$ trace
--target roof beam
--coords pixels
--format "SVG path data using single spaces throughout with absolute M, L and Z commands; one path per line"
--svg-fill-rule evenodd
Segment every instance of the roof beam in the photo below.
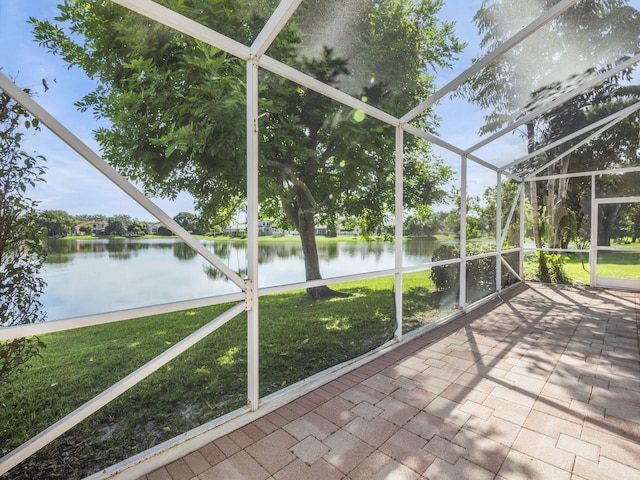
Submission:
M 595 77 L 580 87 L 568 92 L 546 105 L 541 106 L 528 114 L 517 119 L 501 130 L 493 134 L 467 149 L 467 152 L 472 152 L 477 150 L 519 127 L 533 120 L 542 114 L 599 84 L 603 82 L 612 76 L 633 65 L 640 62 L 640 53 L 623 62 L 614 68 Z
M 534 177 L 528 177 L 524 180 L 528 182 L 533 181 L 540 181 L 553 180 L 561 178 L 567 178 L 586 177 L 594 175 L 602 175 L 617 174 L 635 172 L 640 172 L 640 166 L 635 167 L 626 167 L 596 171 L 575 172 L 571 173 L 550 175 Z
M 117 3 L 143 15 L 227 52 L 244 60 L 249 60 L 255 53 L 252 48 L 238 42 L 150 0 L 111 0 Z M 346 105 L 356 109 L 362 110 L 365 114 L 391 125 L 397 126 L 401 123 L 397 118 L 352 96 L 263 54 L 259 61 L 259 66 Z M 277 36 L 276 30 L 283 25 L 297 7 L 301 0 L 285 0 L 272 15 L 270 28 L 265 27 L 254 43 L 259 52 L 267 49 L 271 38 Z
M 254 41 L 251 49 L 255 57 L 259 57 L 264 54 L 303 0 L 284 0 L 279 3 L 277 8 Z
M 474 162 L 495 172 L 499 172 L 499 168 L 492 164 L 483 160 L 476 156 L 467 154 L 461 149 L 447 142 L 436 136 L 414 126 L 410 124 L 404 124 L 403 129 L 409 133 L 428 141 L 458 155 L 466 157 Z M 516 181 L 522 181 L 522 177 L 509 172 L 501 172 L 505 176 Z
M 527 160 L 543 153 L 570 140 L 619 118 L 623 119 L 630 115 L 640 108 L 640 102 L 636 103 L 587 126 L 552 143 L 547 145 L 508 164 L 501 168 L 504 170 L 509 169 Z
M 362 111 L 366 114 L 383 122 L 396 127 L 400 124 L 399 119 L 342 91 L 301 72 L 298 70 L 268 56 L 264 55 L 259 61 L 259 66 L 279 75 L 300 85 L 306 87 L 338 102 L 342 104 Z
M 526 179 L 529 180 L 535 177 L 539 173 L 543 171 L 559 161 L 579 148 L 587 144 L 615 125 L 623 120 L 633 113 L 633 111 L 627 115 L 620 116 L 604 126 L 585 139 L 567 150 L 552 160 L 536 170 L 527 176 Z M 634 104 L 636 112 L 640 107 L 640 102 Z
M 265 51 L 281 29 L 300 4 L 302 0 L 286 0 L 281 3 L 263 29 L 251 48 L 237 42 L 150 0 L 112 0 L 112 1 L 195 38 L 246 60 Z M 402 125 L 404 130 L 460 155 L 465 155 L 464 151 L 425 131 L 408 124 L 404 124 L 396 117 L 318 80 L 266 55 L 262 55 L 258 62 L 259 66 L 328 97 L 342 104 L 362 111 L 371 117 L 395 127 Z M 499 171 L 498 167 L 473 155 L 467 155 L 470 160 L 494 171 Z M 566 0 L 549 11 L 558 11 L 554 18 L 578 0 Z M 514 180 L 521 181 L 521 177 L 508 172 L 502 173 Z M 566 4 L 564 8 L 559 7 Z
M 238 42 L 207 27 L 151 0 L 112 0 L 113 2 L 192 37 L 208 44 L 216 47 L 244 60 L 248 60 L 251 55 L 250 47 Z
M 402 117 L 399 119 L 403 123 L 408 123 L 425 110 L 466 81 L 496 59 L 505 53 L 516 45 L 532 35 L 538 30 L 573 6 L 579 0 L 564 0 L 557 4 L 509 39 L 488 54 L 477 61 L 475 63 L 420 104 Z

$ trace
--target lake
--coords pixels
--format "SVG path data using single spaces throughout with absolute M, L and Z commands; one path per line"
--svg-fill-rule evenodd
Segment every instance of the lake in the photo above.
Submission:
M 47 239 L 48 255 L 43 275 L 47 285 L 43 298 L 48 320 L 52 320 L 199 298 L 236 292 L 240 290 L 180 240 L 175 238 L 111 239 Z M 329 278 L 394 268 L 394 251 L 392 242 L 374 241 L 341 241 L 335 242 L 319 242 L 320 267 L 323 278 Z M 265 287 L 305 281 L 303 256 L 299 238 L 291 236 L 291 240 L 259 244 L 259 287 Z M 242 277 L 246 277 L 246 248 L 243 242 L 207 239 L 201 242 Z M 403 246 L 403 260 L 405 267 L 429 261 L 439 241 L 424 239 L 408 239 Z

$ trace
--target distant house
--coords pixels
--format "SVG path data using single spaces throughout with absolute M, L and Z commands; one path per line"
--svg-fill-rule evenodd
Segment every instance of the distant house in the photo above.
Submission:
M 326 226 L 321 226 L 316 226 L 315 229 L 315 235 L 320 236 L 326 236 L 328 231 L 328 227 Z
M 337 235 L 344 236 L 355 236 L 359 235 L 363 232 L 362 231 L 361 227 L 356 225 L 353 230 L 348 230 L 343 227 L 342 225 L 337 227 Z
M 160 222 L 155 222 L 157 223 L 147 223 L 148 229 L 148 231 L 152 234 L 158 234 L 158 229 L 164 225 Z
M 258 226 L 258 235 L 261 236 L 266 236 L 273 235 L 274 232 L 273 221 L 267 220 L 268 221 L 260 220 L 259 219 Z
M 226 227 L 225 226 L 225 230 L 231 237 L 246 236 L 247 230 L 247 224 L 245 223 L 238 223 L 234 224 L 231 224 Z
M 225 230 L 231 237 L 246 236 L 247 230 L 247 223 L 238 223 L 234 224 L 231 224 L 226 227 Z M 273 221 L 267 220 L 259 220 L 258 225 L 258 236 L 266 236 L 273 235 L 274 232 L 277 232 L 273 225 Z
M 99 235 L 104 234 L 107 224 L 108 223 L 104 222 L 91 220 L 89 221 L 85 221 L 75 225 L 73 230 L 75 236 L 87 235 L 88 233 L 84 231 L 83 227 L 87 226 L 91 226 L 91 235 Z

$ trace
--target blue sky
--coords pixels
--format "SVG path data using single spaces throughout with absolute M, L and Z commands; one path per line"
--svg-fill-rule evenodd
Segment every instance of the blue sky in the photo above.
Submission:
M 92 131 L 99 125 L 89 112 L 79 112 L 73 103 L 92 90 L 93 83 L 79 68 L 68 69 L 60 58 L 49 54 L 32 39 L 31 26 L 25 22 L 31 15 L 39 19 L 53 19 L 57 12 L 55 0 L 0 0 L 0 39 L 3 45 L 12 45 L 0 50 L 0 67 L 5 75 L 11 78 L 22 88 L 30 88 L 37 93 L 34 98 L 78 137 L 99 153 L 98 147 L 92 136 Z M 61 209 L 73 214 L 91 214 L 98 213 L 107 215 L 128 214 L 135 218 L 152 221 L 153 217 L 44 127 L 40 132 L 26 135 L 23 147 L 25 151 L 42 155 L 47 159 L 46 184 L 39 185 L 31 196 L 40 202 L 39 209 Z M 172 217 L 181 211 L 193 211 L 192 200 L 184 195 L 175 202 L 155 200 Z M 46 79 L 49 89 L 45 93 L 41 79 Z
M 9 47 L 0 48 L 0 70 L 23 88 L 30 88 L 38 92 L 34 98 L 77 136 L 99 153 L 91 133 L 98 125 L 89 112 L 79 112 L 72 104 L 92 89 L 93 83 L 78 68 L 68 69 L 60 58 L 50 55 L 32 39 L 31 26 L 25 23 L 30 15 L 42 19 L 54 19 L 57 0 L 0 0 L 0 41 Z M 124 213 L 143 220 L 152 220 L 151 216 L 62 142 L 45 129 L 34 135 L 29 134 L 22 146 L 25 150 L 46 156 L 47 163 L 46 185 L 39 185 L 32 196 L 41 202 L 40 209 L 61 209 L 73 214 L 87 214 L 98 213 L 109 215 Z M 436 110 L 443 119 L 439 134 L 450 143 L 467 148 L 478 140 L 477 132 L 482 122 L 482 112 L 461 100 L 445 100 Z M 438 75 L 437 84 L 443 85 L 470 66 L 472 57 L 478 55 L 476 28 L 471 19 L 481 4 L 481 0 L 447 0 L 440 17 L 457 22 L 456 32 L 460 39 L 469 43 L 468 48 L 451 71 Z M 523 146 L 517 135 L 509 134 L 494 145 L 481 151 L 481 158 L 490 161 L 511 159 L 523 154 Z M 471 194 L 480 194 L 486 186 L 495 184 L 495 173 L 472 164 L 469 173 Z M 193 211 L 192 199 L 182 194 L 175 202 L 159 199 L 153 200 L 173 217 L 181 211 Z M 459 159 L 456 155 L 437 149 L 446 162 L 458 167 Z M 48 92 L 43 92 L 42 79 L 46 79 L 49 86 Z
M 76 135 L 95 150 L 100 152 L 91 132 L 99 125 L 89 112 L 79 112 L 72 104 L 92 89 L 93 83 L 77 68 L 68 69 L 60 58 L 49 54 L 32 39 L 31 26 L 26 23 L 30 15 L 40 19 L 53 19 L 57 12 L 57 0 L 0 0 L 0 42 L 11 47 L 0 49 L 0 68 L 3 73 L 16 81 L 21 88 L 30 88 L 37 92 L 35 99 Z M 87 214 L 98 213 L 109 215 L 124 213 L 145 220 L 152 220 L 151 216 L 56 137 L 44 128 L 39 133 L 27 136 L 23 146 L 25 150 L 43 155 L 47 160 L 46 184 L 38 186 L 32 196 L 40 201 L 40 209 L 61 209 L 73 214 Z M 463 39 L 474 43 L 475 29 L 469 22 L 480 4 L 481 0 L 463 1 L 448 2 L 442 14 L 443 18 L 461 17 L 459 35 Z M 159 199 L 153 199 L 172 217 L 181 211 L 194 211 L 191 198 L 182 194 L 175 202 Z M 470 64 L 471 53 L 459 62 L 461 71 Z M 41 79 L 47 79 L 49 90 L 45 93 Z M 452 78 L 451 74 L 441 79 L 441 84 Z M 450 157 L 454 164 L 460 163 L 456 157 Z M 466 114 L 463 118 L 468 121 L 472 115 Z

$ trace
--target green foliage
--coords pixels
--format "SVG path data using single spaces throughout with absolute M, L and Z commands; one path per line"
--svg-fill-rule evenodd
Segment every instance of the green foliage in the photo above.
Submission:
M 37 220 L 39 227 L 45 230 L 48 237 L 62 237 L 70 234 L 73 228 L 78 222 L 73 216 L 62 210 L 45 210 L 38 213 L 38 217 Z
M 186 230 L 194 234 L 204 234 L 206 230 L 202 228 L 200 219 L 194 214 L 189 212 L 179 212 L 173 219 L 181 226 Z
M 430 277 L 434 284 L 437 290 L 444 291 L 458 288 L 459 284 L 459 273 L 460 267 L 458 263 L 432 267 Z M 436 262 L 438 261 L 458 258 L 460 254 L 460 250 L 458 246 L 453 244 L 440 244 L 434 251 L 432 255 L 432 261 Z
M 572 82 L 590 74 L 594 65 L 614 65 L 622 56 L 635 54 L 638 43 L 637 33 L 640 21 L 637 10 L 629 7 L 627 0 L 583 0 L 559 17 L 551 24 L 522 45 L 478 73 L 462 88 L 462 94 L 484 108 L 491 109 L 482 132 L 486 133 L 497 130 L 508 122 L 512 115 L 523 114 L 550 100 L 560 92 L 573 88 Z M 474 17 L 481 38 L 481 46 L 487 52 L 491 51 L 557 2 L 553 0 L 519 3 L 506 0 L 486 0 Z M 539 142 L 541 137 L 555 135 L 557 139 L 568 128 L 575 128 L 575 123 L 583 121 L 580 102 L 593 102 L 600 85 L 583 95 L 535 120 L 535 127 L 528 131 L 529 142 Z M 616 87 L 620 80 L 628 76 L 628 70 L 615 75 L 605 83 L 605 89 Z M 558 60 L 570 57 L 572 66 Z M 580 47 L 580 55 L 576 56 L 575 47 Z M 554 129 L 546 128 L 555 121 Z
M 538 251 L 534 253 L 534 260 L 528 264 L 528 268 L 525 273 L 528 278 L 532 278 L 545 283 L 566 284 L 571 284 L 572 282 L 565 271 L 565 262 L 567 258 L 560 253 L 553 253 Z
M 171 236 L 175 234 L 169 229 L 163 225 L 162 225 L 158 227 L 158 235 L 165 236 Z
M 37 41 L 99 81 L 101 86 L 78 102 L 80 108 L 93 110 L 96 116 L 109 119 L 111 127 L 100 129 L 96 135 L 107 159 L 124 175 L 143 184 L 148 193 L 171 198 L 184 190 L 195 196 L 197 213 L 211 225 L 227 222 L 244 201 L 246 180 L 246 62 L 107 1 L 64 0 L 56 24 L 33 19 Z M 374 233 L 394 206 L 394 181 L 395 129 L 365 116 L 276 75 L 260 70 L 260 111 L 269 114 L 260 118 L 260 212 L 282 225 L 292 225 L 299 230 L 305 249 L 308 279 L 320 277 L 313 227 L 317 220 L 332 226 L 341 218 L 354 217 L 365 233 Z M 359 15 L 349 16 L 352 46 L 339 53 L 327 47 L 311 53 L 301 33 L 319 25 L 317 12 L 341 7 L 342 2 L 303 2 L 293 21 L 288 23 L 269 48 L 269 55 L 331 86 L 342 88 L 384 110 L 405 113 L 423 100 L 434 87 L 433 78 L 425 73 L 425 67 L 444 68 L 463 47 L 454 36 L 453 25 L 436 19 L 442 1 L 385 0 L 381 2 L 365 2 Z M 276 2 L 261 2 L 258 10 L 239 0 L 165 0 L 160 3 L 249 45 Z M 411 138 L 406 141 L 404 200 L 409 208 L 442 200 L 446 194 L 442 187 L 453 174 L 431 151 L 427 143 Z M 430 110 L 413 122 L 426 129 L 436 124 Z M 372 70 L 380 78 L 371 82 Z
M 429 209 L 421 213 L 419 212 L 414 215 L 409 216 L 404 222 L 404 234 L 406 235 L 424 237 L 432 237 L 442 229 L 442 217 L 437 213 L 430 209 Z
M 149 228 L 146 222 L 140 221 L 134 221 L 127 226 L 127 232 L 133 235 L 145 235 L 149 233 Z
M 481 133 L 490 133 L 507 126 L 513 118 L 522 117 L 542 107 L 547 107 L 562 94 L 574 90 L 577 84 L 582 84 L 637 53 L 640 13 L 625 0 L 584 0 L 579 2 L 540 31 L 472 77 L 458 92 L 488 111 Z M 640 89 L 637 85 L 628 85 L 633 66 L 619 71 L 601 83 L 553 108 L 541 109 L 542 113 L 521 128 L 531 153 L 638 101 Z M 516 167 L 517 171 L 529 173 L 544 165 L 547 175 L 562 175 L 577 171 L 600 170 L 638 164 L 637 144 L 638 116 L 631 115 L 557 162 L 548 163 L 579 142 L 579 138 L 555 147 Z M 548 215 L 542 227 L 537 219 L 533 225 L 534 237 L 539 248 L 543 244 L 539 228 L 547 228 L 546 243 L 551 248 L 566 248 L 580 230 L 582 219 L 581 210 L 587 211 L 590 194 L 589 178 L 540 181 L 533 204 L 545 208 Z M 555 4 L 555 0 L 535 2 L 516 2 L 505 0 L 486 0 L 474 17 L 480 35 L 482 49 L 488 53 Z M 608 244 L 611 237 L 609 229 L 617 212 L 611 210 L 611 223 L 600 223 L 599 244 Z M 616 191 L 611 184 L 603 190 Z
M 627 236 L 631 238 L 631 243 L 635 243 L 640 237 L 640 204 L 636 203 L 628 206 L 625 210 L 621 222 L 619 236 L 623 237 Z
M 46 315 L 40 299 L 45 283 L 39 275 L 44 263 L 45 253 L 41 242 L 42 232 L 37 221 L 36 202 L 26 196 L 27 190 L 43 180 L 44 168 L 41 164 L 44 158 L 31 156 L 20 150 L 22 134 L 21 129 L 38 125 L 37 120 L 31 119 L 27 112 L 2 91 L 0 97 L 0 328 L 34 323 L 44 320 Z M 0 342 L 0 383 L 7 381 L 10 376 L 21 371 L 32 357 L 36 356 L 44 345 L 36 336 Z
M 114 219 L 110 220 L 105 228 L 105 234 L 110 235 L 123 236 L 127 230 L 124 224 L 121 220 Z
M 482 291 L 488 289 L 495 289 L 496 266 L 494 257 L 489 256 L 476 259 L 467 263 L 467 270 L 466 274 L 468 290 Z M 432 267 L 430 277 L 438 291 L 455 290 L 459 290 L 460 268 L 459 263 L 437 266 Z M 458 245 L 452 244 L 441 244 L 435 250 L 432 256 L 432 261 L 438 261 L 452 259 L 460 257 L 460 249 Z M 467 256 L 481 255 L 479 254 L 495 251 L 494 246 L 470 243 L 466 246 Z

